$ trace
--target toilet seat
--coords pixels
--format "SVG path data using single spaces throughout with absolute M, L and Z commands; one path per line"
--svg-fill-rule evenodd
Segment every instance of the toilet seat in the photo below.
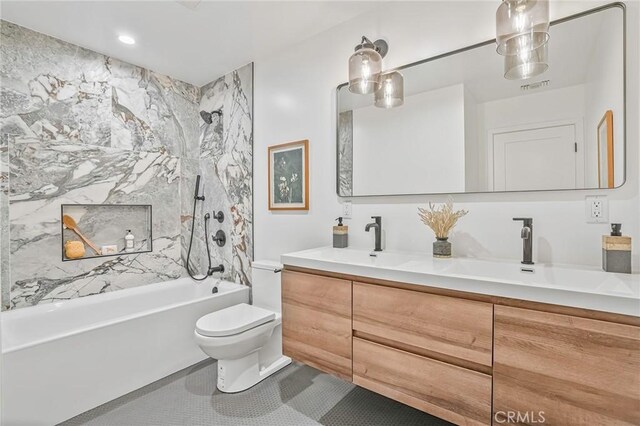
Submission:
M 231 336 L 242 333 L 246 331 L 275 320 L 276 313 L 259 307 L 242 303 L 206 315 L 200 318 L 196 323 L 196 332 L 202 336 L 213 337 Z

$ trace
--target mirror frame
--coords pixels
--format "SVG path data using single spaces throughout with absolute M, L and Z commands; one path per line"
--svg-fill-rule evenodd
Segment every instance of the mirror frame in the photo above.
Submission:
M 347 199 L 356 198 L 391 197 L 435 195 L 482 194 L 517 193 L 542 192 L 612 190 L 620 188 L 627 182 L 628 171 L 627 140 L 627 127 L 628 123 L 627 104 L 627 27 L 626 5 L 621 2 L 614 2 L 552 21 L 551 26 L 559 24 L 610 9 L 617 8 L 622 10 L 623 72 L 623 116 L 624 120 L 623 135 L 624 170 L 622 183 L 616 187 L 608 188 L 593 188 L 525 190 L 515 191 L 474 191 L 449 193 L 445 192 L 388 194 L 358 195 L 341 195 L 340 188 L 339 169 L 340 171 L 339 156 L 340 149 L 339 142 L 339 104 L 340 90 L 348 85 L 348 82 L 340 84 L 336 87 L 335 94 L 336 104 L 335 123 L 336 129 L 335 133 L 336 141 L 336 167 L 335 171 L 336 185 L 336 193 L 338 197 Z M 496 38 L 478 43 L 394 68 L 383 71 L 385 72 L 398 71 L 481 47 L 496 43 Z

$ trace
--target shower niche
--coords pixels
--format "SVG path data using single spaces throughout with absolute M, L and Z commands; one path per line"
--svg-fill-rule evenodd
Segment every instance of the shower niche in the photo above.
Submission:
M 152 205 L 116 204 L 62 204 L 60 216 L 61 236 L 61 252 L 63 261 L 68 261 L 102 257 L 127 255 L 153 252 L 152 235 Z

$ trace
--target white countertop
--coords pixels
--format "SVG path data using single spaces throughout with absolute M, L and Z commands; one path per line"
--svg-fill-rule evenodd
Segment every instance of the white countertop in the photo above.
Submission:
M 505 260 L 481 260 L 465 258 L 437 259 L 428 254 L 418 253 L 385 251 L 377 253 L 377 257 L 371 257 L 372 251 L 323 247 L 281 255 L 281 262 L 285 265 L 433 287 L 496 296 L 630 315 L 640 317 L 640 274 L 628 274 L 608 273 L 596 268 L 547 265 L 543 264 L 523 265 L 518 262 Z M 533 272 L 522 272 L 522 268 L 533 269 Z

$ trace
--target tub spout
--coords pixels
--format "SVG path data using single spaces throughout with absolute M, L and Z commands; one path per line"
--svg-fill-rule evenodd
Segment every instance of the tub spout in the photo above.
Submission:
M 224 265 L 222 264 L 219 265 L 215 267 L 210 267 L 208 271 L 208 276 L 212 275 L 217 272 L 222 273 L 224 273 L 225 269 Z

